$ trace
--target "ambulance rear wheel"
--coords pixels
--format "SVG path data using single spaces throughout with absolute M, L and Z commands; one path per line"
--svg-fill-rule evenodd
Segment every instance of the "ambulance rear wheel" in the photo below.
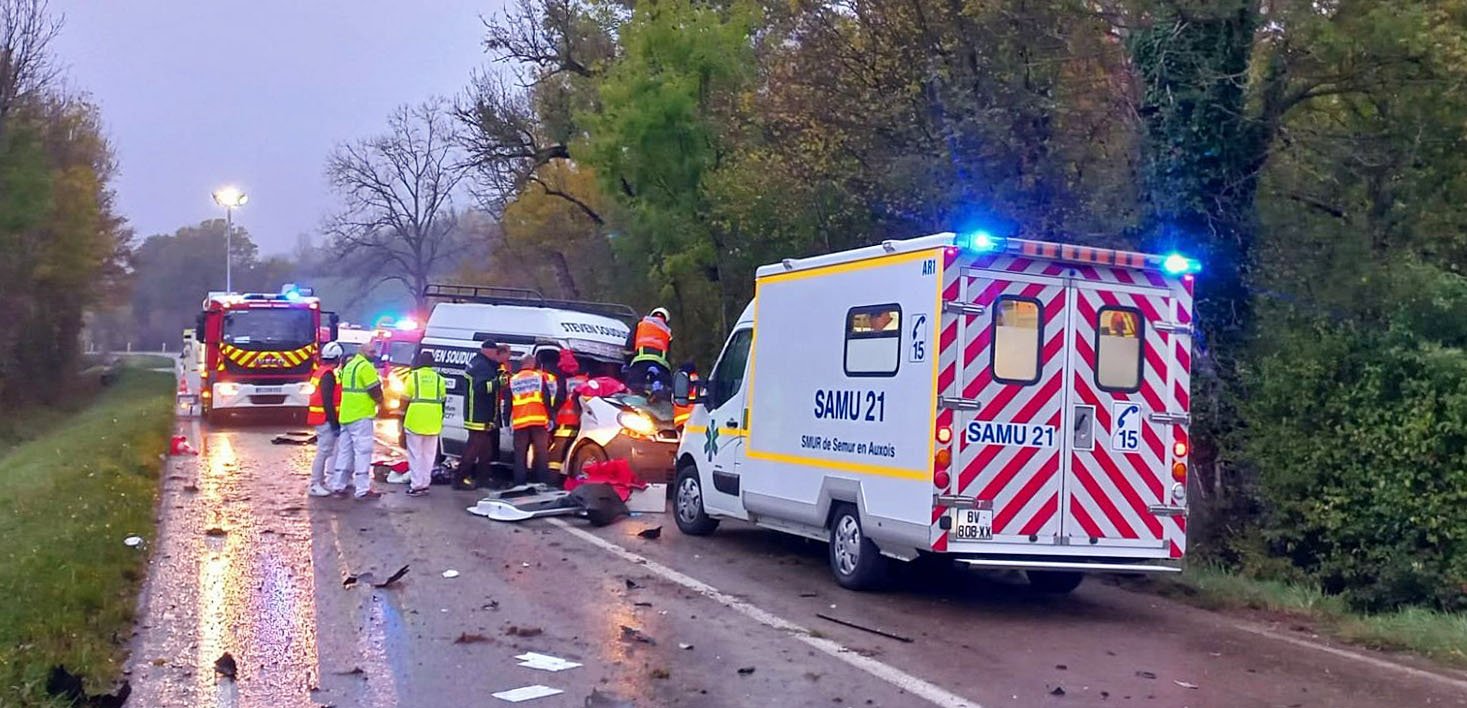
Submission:
M 838 583 L 847 589 L 862 590 L 877 587 L 885 580 L 887 568 L 886 560 L 874 543 L 864 534 L 856 507 L 843 503 L 836 510 L 830 526 L 829 559 L 832 571 Z
M 1026 575 L 1032 588 L 1041 593 L 1059 595 L 1067 594 L 1075 590 L 1083 582 L 1084 574 L 1079 572 L 1065 571 L 1050 571 L 1028 570 Z
M 688 464 L 679 470 L 674 487 L 674 499 L 675 521 L 680 531 L 685 534 L 695 536 L 709 535 L 718 527 L 719 521 L 707 515 L 703 502 L 701 484 L 696 466 Z

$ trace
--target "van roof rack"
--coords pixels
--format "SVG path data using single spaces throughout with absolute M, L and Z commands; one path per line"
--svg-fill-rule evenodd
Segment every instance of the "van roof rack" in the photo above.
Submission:
M 538 290 L 510 287 L 450 284 L 427 284 L 423 292 L 424 297 L 450 302 L 552 308 L 606 316 L 630 322 L 637 319 L 637 313 L 628 306 L 619 304 L 545 298 Z

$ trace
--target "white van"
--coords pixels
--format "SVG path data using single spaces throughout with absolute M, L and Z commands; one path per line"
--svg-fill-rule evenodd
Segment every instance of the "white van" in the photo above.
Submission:
M 441 442 L 444 455 L 460 456 L 468 438 L 462 422 L 465 388 L 464 369 L 486 339 L 510 347 L 515 365 L 525 357 L 538 355 L 553 360 L 560 349 L 571 349 L 586 371 L 619 372 L 628 352 L 625 346 L 630 330 L 627 322 L 635 319 L 635 312 L 623 305 L 545 299 L 538 291 L 512 288 L 434 284 L 427 287 L 424 295 L 437 301 L 428 319 L 419 350 L 432 353 L 437 363 L 436 370 L 446 378 L 447 397 Z M 501 430 L 501 451 L 512 451 L 512 433 L 507 426 Z
M 679 449 L 674 495 L 678 528 L 689 534 L 706 534 L 724 517 L 829 542 L 831 568 L 841 585 L 858 589 L 878 583 L 888 558 L 908 560 L 935 553 L 975 566 L 1025 570 L 1038 590 L 1068 593 L 1088 571 L 1178 571 L 1186 545 L 1188 422 L 1193 278 L 1198 264 L 1179 255 L 1159 256 L 969 234 L 947 233 L 761 267 L 757 272 L 754 302 L 742 313 L 705 385 Z M 679 376 L 674 389 L 681 400 L 690 384 Z

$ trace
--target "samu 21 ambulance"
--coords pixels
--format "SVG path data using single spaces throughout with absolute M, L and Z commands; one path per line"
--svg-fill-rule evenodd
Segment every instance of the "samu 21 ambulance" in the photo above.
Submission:
M 947 233 L 764 266 L 757 270 L 755 299 L 741 315 L 703 388 L 679 449 L 674 494 L 676 524 L 685 534 L 709 534 L 723 518 L 829 542 L 829 562 L 840 585 L 864 589 L 880 582 L 889 558 L 909 561 L 932 553 L 972 566 L 1025 571 L 1036 590 L 1068 593 L 1090 572 L 1179 571 L 1186 545 L 1189 383 L 1195 262 L 1176 254 L 1161 256 L 970 234 Z M 674 387 L 679 399 L 688 393 L 689 382 L 680 376 Z

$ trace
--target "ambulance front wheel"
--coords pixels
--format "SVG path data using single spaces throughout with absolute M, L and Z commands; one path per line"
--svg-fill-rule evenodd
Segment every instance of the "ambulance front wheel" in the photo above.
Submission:
M 1065 571 L 1050 571 L 1028 570 L 1026 575 L 1032 588 L 1041 593 L 1060 595 L 1067 594 L 1075 590 L 1083 582 L 1084 574 L 1079 572 Z
M 874 542 L 864 535 L 857 508 L 848 504 L 841 504 L 836 509 L 830 526 L 829 557 L 831 568 L 839 584 L 847 589 L 862 590 L 877 587 L 885 580 L 887 568 L 886 558 L 882 555 Z
M 687 535 L 700 536 L 711 534 L 719 525 L 719 521 L 707 515 L 704 507 L 700 480 L 696 466 L 686 465 L 679 470 L 676 480 L 674 493 L 675 521 L 680 531 Z

